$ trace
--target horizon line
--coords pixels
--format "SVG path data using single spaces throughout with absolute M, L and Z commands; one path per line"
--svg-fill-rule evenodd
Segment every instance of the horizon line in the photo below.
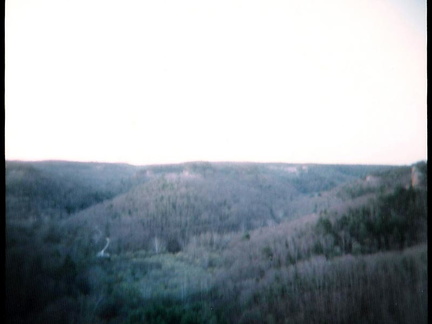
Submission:
M 56 159 L 9 159 L 5 158 L 5 163 L 10 162 L 37 163 L 51 162 L 68 163 L 76 163 L 99 164 L 122 164 L 140 167 L 165 165 L 167 166 L 172 165 L 176 165 L 200 163 L 221 164 L 276 164 L 299 165 L 354 165 L 377 166 L 409 166 L 424 162 L 427 163 L 427 159 L 421 159 L 411 163 L 369 163 L 349 162 L 351 163 L 343 162 L 298 162 L 274 161 L 258 161 L 244 160 L 240 161 L 232 160 L 190 160 L 178 162 L 141 163 L 135 163 L 123 161 L 112 161 L 90 160 L 78 160 Z

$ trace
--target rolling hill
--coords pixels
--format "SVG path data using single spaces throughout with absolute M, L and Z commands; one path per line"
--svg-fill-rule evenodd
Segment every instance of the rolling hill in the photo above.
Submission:
M 6 273 L 7 311 L 9 322 L 58 323 L 239 323 L 330 322 L 343 323 L 355 315 L 355 322 L 391 322 L 401 318 L 400 323 L 421 323 L 427 319 L 427 257 L 425 225 L 427 221 L 427 165 L 424 161 L 412 166 L 323 165 L 194 162 L 174 165 L 135 166 L 115 164 L 65 162 L 56 161 L 35 162 L 6 161 Z M 105 259 L 96 256 L 107 245 Z M 362 281 L 371 284 L 362 289 Z M 394 311 L 395 303 L 402 305 Z

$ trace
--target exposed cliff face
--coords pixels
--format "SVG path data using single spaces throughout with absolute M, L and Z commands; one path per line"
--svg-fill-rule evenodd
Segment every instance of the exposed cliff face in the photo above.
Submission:
M 375 187 L 381 184 L 380 178 L 376 176 L 370 175 L 368 175 L 365 180 L 365 181 L 367 184 L 367 185 Z
M 422 186 L 425 185 L 426 176 L 425 175 L 416 165 L 411 168 L 411 185 L 413 188 L 417 188 Z
M 424 176 L 425 175 L 421 172 L 417 166 L 413 166 L 411 169 L 411 185 L 413 188 L 417 188 L 423 184 Z

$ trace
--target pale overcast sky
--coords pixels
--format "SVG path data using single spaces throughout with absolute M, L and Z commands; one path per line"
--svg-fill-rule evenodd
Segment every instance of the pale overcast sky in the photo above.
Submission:
M 427 158 L 426 3 L 421 0 L 216 0 L 212 1 L 150 0 L 7 0 L 5 22 L 5 82 L 5 151 L 6 159 L 38 160 L 49 159 L 84 161 L 124 162 L 135 164 L 174 163 L 188 161 L 252 161 L 261 162 L 410 164 Z

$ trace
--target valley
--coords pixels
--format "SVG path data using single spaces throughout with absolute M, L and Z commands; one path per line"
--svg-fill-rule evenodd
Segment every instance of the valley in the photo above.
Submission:
M 285 164 L 279 163 L 222 163 L 194 162 L 171 165 L 135 166 L 123 164 L 83 163 L 54 161 L 36 162 L 6 161 L 6 310 L 8 323 L 427 323 L 427 162 L 421 162 L 409 166 Z

